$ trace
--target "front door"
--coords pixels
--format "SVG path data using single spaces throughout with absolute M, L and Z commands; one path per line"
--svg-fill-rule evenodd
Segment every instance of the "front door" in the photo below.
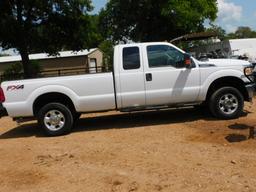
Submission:
M 173 47 L 169 45 L 148 45 L 143 48 L 146 63 L 145 64 L 145 77 L 146 99 L 146 105 L 157 105 L 183 103 L 192 102 L 196 101 L 199 93 L 200 87 L 200 75 L 198 67 L 196 67 L 189 69 L 185 68 L 184 61 L 184 53 Z

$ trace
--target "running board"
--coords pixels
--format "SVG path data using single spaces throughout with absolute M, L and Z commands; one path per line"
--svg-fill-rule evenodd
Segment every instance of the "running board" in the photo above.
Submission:
M 200 103 L 188 103 L 186 104 L 181 104 L 171 105 L 167 105 L 151 106 L 146 106 L 132 107 L 120 109 L 121 112 L 131 112 L 136 111 L 153 110 L 170 109 L 188 108 L 198 105 L 202 104 Z

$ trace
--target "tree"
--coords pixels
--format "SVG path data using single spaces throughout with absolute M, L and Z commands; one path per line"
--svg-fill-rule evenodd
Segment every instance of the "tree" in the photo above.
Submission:
M 5 49 L 12 48 L 16 48 L 21 55 L 25 78 L 31 77 L 31 72 L 29 58 L 29 53 L 40 52 L 45 52 L 55 56 L 61 49 L 70 49 L 76 51 L 89 47 L 92 42 L 94 35 L 91 29 L 92 24 L 88 12 L 92 10 L 91 0 L 15 0 L 0 0 L 0 45 Z
M 99 15 L 97 14 L 93 15 L 90 16 L 91 28 L 91 34 L 92 34 L 90 38 L 92 39 L 91 42 L 91 47 L 98 47 L 101 43 L 105 41 L 105 40 L 100 30 L 100 24 Z
M 113 68 L 113 63 L 114 47 L 113 42 L 109 40 L 104 40 L 104 41 L 100 43 L 99 48 L 103 53 L 103 64 L 104 68 L 108 70 L 112 70 Z
M 227 38 L 226 31 L 224 29 L 217 25 L 211 24 L 210 23 L 211 27 L 206 30 L 210 32 L 215 32 L 217 34 L 217 38 L 221 40 L 222 41 L 226 39 Z
M 204 30 L 204 22 L 207 18 L 212 21 L 216 18 L 217 12 L 217 4 L 216 0 L 184 0 L 180 1 L 176 0 L 124 0 L 110 0 L 105 7 L 100 13 L 101 30 L 105 36 L 105 37 L 110 38 L 114 41 L 122 41 L 126 42 L 127 40 L 140 41 L 156 41 L 169 40 L 175 37 L 190 33 Z
M 236 31 L 233 33 L 228 34 L 228 38 L 231 39 L 235 39 L 250 38 L 256 38 L 256 31 L 254 31 L 249 27 L 238 27 Z
M 3 76 L 3 80 L 14 80 L 21 79 L 23 78 L 22 73 L 23 70 L 22 63 L 18 62 L 10 64 L 9 64 L 7 68 L 5 69 L 2 78 Z M 41 67 L 38 61 L 34 60 L 30 61 L 30 67 L 31 77 L 35 77 L 38 76 L 41 70 Z

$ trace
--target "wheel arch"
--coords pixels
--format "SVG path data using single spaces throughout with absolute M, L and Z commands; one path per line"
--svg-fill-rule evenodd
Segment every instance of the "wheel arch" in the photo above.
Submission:
M 56 92 L 48 92 L 50 93 L 45 93 L 39 96 L 34 100 L 33 105 L 33 113 L 36 117 L 41 108 L 48 103 L 53 103 L 51 102 L 60 103 L 66 106 L 71 109 L 72 112 L 76 112 L 76 109 L 74 104 L 71 98 L 65 94 L 64 93 Z
M 243 96 L 245 101 L 250 101 L 248 93 L 246 89 L 245 84 L 240 78 L 232 76 L 224 76 L 226 77 L 222 77 L 215 80 L 211 83 L 207 91 L 206 100 L 207 101 L 208 101 L 211 95 L 217 90 L 222 87 L 228 86 L 233 87 L 239 90 L 239 91 Z

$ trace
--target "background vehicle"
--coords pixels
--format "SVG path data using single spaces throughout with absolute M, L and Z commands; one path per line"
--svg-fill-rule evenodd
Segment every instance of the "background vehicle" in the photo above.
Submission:
M 115 110 L 127 112 L 128 111 L 155 109 L 173 107 L 194 106 L 195 105 L 206 104 L 215 117 L 225 119 L 238 118 L 243 110 L 244 101 L 252 101 L 254 84 L 252 73 L 253 69 L 249 62 L 240 60 L 221 59 L 209 60 L 201 62 L 191 57 L 183 51 L 171 44 L 161 42 L 159 43 L 143 43 L 137 44 L 119 45 L 115 47 L 114 58 L 114 72 L 61 77 L 46 78 L 4 82 L 1 84 L 2 90 L 0 93 L 1 107 L 1 115 L 8 115 L 17 119 L 17 117 L 36 117 L 41 127 L 45 130 L 48 135 L 61 135 L 69 132 L 72 128 L 73 124 L 79 117 L 81 113 Z

